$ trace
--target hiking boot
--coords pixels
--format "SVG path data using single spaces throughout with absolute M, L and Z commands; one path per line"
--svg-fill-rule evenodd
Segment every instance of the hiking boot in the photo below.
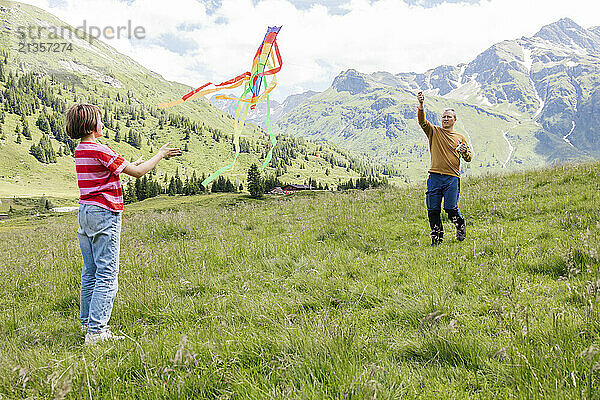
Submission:
M 442 243 L 443 239 L 443 227 L 440 214 L 442 210 L 428 210 L 428 218 L 431 230 L 431 235 L 432 241 L 431 245 L 434 246 Z
M 463 224 L 457 227 L 456 237 L 459 242 L 461 242 L 465 240 L 466 236 L 466 224 L 463 223 Z
M 85 336 L 84 345 L 94 345 L 106 341 L 112 341 L 121 340 L 125 338 L 124 336 L 120 336 L 113 334 L 108 328 L 98 333 L 94 333 L 88 332 Z
M 431 246 L 435 246 L 441 244 L 443 241 L 443 231 L 435 231 L 431 233 L 431 235 L 432 241 Z

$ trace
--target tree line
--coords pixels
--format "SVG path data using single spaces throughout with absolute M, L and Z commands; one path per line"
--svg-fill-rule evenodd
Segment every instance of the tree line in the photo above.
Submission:
M 166 173 L 162 183 L 154 178 L 156 173 L 154 170 L 150 173 L 141 178 L 131 179 L 127 182 L 124 192 L 124 202 L 127 204 L 143 200 L 165 194 L 170 196 L 181 195 L 189 196 L 194 195 L 211 193 L 222 193 L 226 192 L 235 193 L 243 190 L 243 185 L 232 181 L 228 178 L 220 176 L 207 188 L 201 184 L 206 178 L 204 172 L 199 178 L 194 170 L 192 177 L 181 178 L 178 169 L 174 175 L 169 178 Z
M 370 176 L 366 177 L 364 176 L 354 180 L 350 179 L 346 182 L 338 185 L 338 190 L 342 190 L 357 189 L 364 190 L 388 185 L 388 181 L 385 177 L 380 179 L 376 177 Z

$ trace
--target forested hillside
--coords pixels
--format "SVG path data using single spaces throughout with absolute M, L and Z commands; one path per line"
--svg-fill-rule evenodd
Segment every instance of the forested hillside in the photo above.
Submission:
M 65 136 L 64 115 L 69 106 L 77 102 L 96 104 L 103 110 L 103 121 L 106 127 L 104 141 L 128 159 L 147 158 L 167 141 L 183 149 L 184 155 L 163 163 L 150 175 L 157 181 L 168 183 L 176 175 L 184 179 L 210 173 L 231 162 L 233 155 L 232 135 L 233 119 L 203 99 L 162 111 L 155 106 L 158 102 L 183 96 L 190 88 L 167 81 L 97 40 L 70 39 L 72 51 L 59 52 L 21 53 L 13 37 L 15 25 L 26 23 L 43 26 L 65 24 L 37 8 L 17 3 L 2 2 L 4 19 L 0 20 L 0 28 L 5 34 L 0 42 L 0 110 L 0 144 L 3 156 L 0 162 L 0 195 L 39 195 L 46 194 L 77 196 L 72 153 L 76 143 Z M 388 167 L 376 167 L 331 146 L 280 134 L 273 158 L 265 172 L 286 182 L 305 183 L 310 179 L 325 183 L 332 187 L 353 177 L 394 175 L 395 171 Z M 261 164 L 269 148 L 268 136 L 261 128 L 247 124 L 240 142 L 241 154 L 235 167 L 226 176 L 237 188 L 245 181 L 247 168 L 253 163 Z

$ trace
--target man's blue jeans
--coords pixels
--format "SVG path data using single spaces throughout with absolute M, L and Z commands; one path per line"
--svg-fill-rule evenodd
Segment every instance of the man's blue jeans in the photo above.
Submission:
M 458 204 L 460 189 L 460 178 L 454 176 L 435 173 L 430 172 L 427 182 L 426 202 L 428 211 L 428 216 L 432 233 L 432 243 L 441 242 L 443 235 L 443 227 L 441 219 L 441 215 L 442 198 L 444 202 L 444 208 L 450 219 L 458 228 L 464 225 L 465 222 L 458 208 Z
M 80 204 L 78 218 L 79 222 L 78 237 L 83 259 L 80 305 L 80 316 L 82 324 L 88 326 L 88 333 L 99 333 L 105 329 L 110 318 L 114 301 L 118 288 L 119 253 L 120 247 L 120 237 L 122 218 L 121 213 L 112 211 L 93 205 Z

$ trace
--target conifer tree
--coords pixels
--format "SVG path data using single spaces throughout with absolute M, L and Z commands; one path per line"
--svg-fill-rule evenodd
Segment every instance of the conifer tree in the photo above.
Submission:
M 50 163 L 55 163 L 57 162 L 56 158 L 56 154 L 51 143 L 50 138 L 48 135 L 43 135 L 41 139 L 40 140 L 40 145 L 43 149 L 46 154 L 47 159 L 49 164 Z
M 227 190 L 227 186 L 225 178 L 221 176 L 219 176 L 214 182 L 211 188 L 211 191 L 215 193 L 220 192 L 226 192 Z
M 136 197 L 138 201 L 139 201 L 143 200 L 142 195 L 141 183 L 141 179 L 136 177 L 134 185 Z
M 168 186 L 167 193 L 169 196 L 173 196 L 176 194 L 176 190 L 175 177 L 171 177 L 171 178 L 170 182 Z
M 233 184 L 228 178 L 225 182 L 225 184 L 224 191 L 227 192 L 231 193 L 232 192 L 236 192 L 236 188 Z
M 201 191 L 205 193 L 208 192 L 208 188 L 201 183 L 206 179 L 206 175 L 203 173 L 199 181 L 199 187 Z
M 24 115 L 21 116 L 22 129 L 22 133 L 25 138 L 29 140 L 31 140 L 31 132 L 30 132 L 27 120 L 26 120 Z
M 252 198 L 262 198 L 264 191 L 264 183 L 261 176 L 261 173 L 257 165 L 254 162 L 250 167 L 247 174 L 248 189 Z
M 39 148 L 35 143 L 33 144 L 32 144 L 29 151 L 31 155 L 33 155 L 38 161 L 43 162 L 44 158 L 41 148 Z
M 175 179 L 175 192 L 178 194 L 182 194 L 184 193 L 183 188 L 183 183 L 180 177 L 177 175 Z
M 136 194 L 135 185 L 131 183 L 133 182 L 129 179 L 124 195 L 124 201 L 127 205 L 128 204 L 139 201 L 138 200 Z
M 37 145 L 33 144 L 30 148 L 30 153 L 39 161 L 43 163 L 57 163 L 56 154 L 52 146 L 49 136 L 44 134 Z
M 38 120 L 37 118 L 36 124 L 41 131 L 46 134 L 50 134 L 51 132 L 49 123 L 47 117 L 44 112 L 43 112 L 38 115 Z
M 141 181 L 141 192 L 140 199 L 146 199 L 150 197 L 149 195 L 148 184 L 148 176 L 146 175 L 144 175 Z

